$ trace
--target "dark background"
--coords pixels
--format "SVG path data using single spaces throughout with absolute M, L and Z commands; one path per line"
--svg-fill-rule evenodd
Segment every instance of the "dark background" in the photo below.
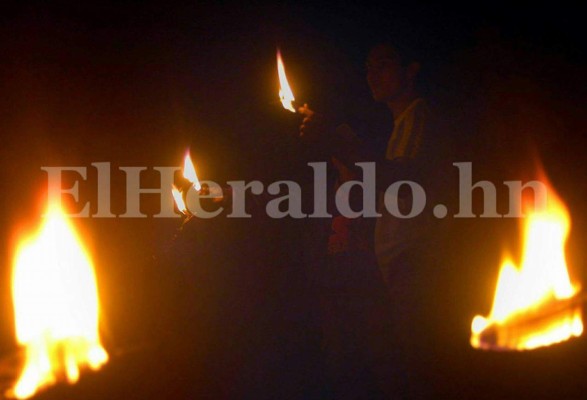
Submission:
M 239 3 L 170 5 L 165 3 L 139 2 L 121 4 L 29 3 L 3 9 L 0 19 L 0 114 L 2 205 L 0 210 L 2 253 L 0 352 L 7 355 L 15 350 L 9 283 L 11 259 L 18 232 L 39 222 L 46 179 L 41 166 L 88 166 L 88 182 L 79 184 L 84 198 L 95 197 L 95 174 L 90 162 L 112 162 L 113 213 L 124 211 L 124 178 L 117 166 L 180 166 L 185 149 L 190 146 L 200 176 L 220 182 L 232 179 L 305 178 L 306 171 L 297 167 L 295 135 L 300 119 L 278 105 L 275 48 L 280 46 L 296 98 L 353 125 L 366 136 L 388 136 L 392 123 L 384 106 L 372 103 L 364 77 L 364 59 L 371 44 L 388 37 L 415 51 L 422 60 L 425 92 L 455 129 L 457 161 L 474 161 L 474 178 L 500 181 L 535 177 L 534 160 L 539 159 L 572 213 L 573 227 L 568 254 L 573 276 L 580 279 L 584 263 L 585 199 L 585 53 L 583 9 L 563 3 L 521 6 L 494 2 L 463 5 L 399 3 L 334 6 L 297 5 L 245 6 Z M 171 242 L 180 220 L 139 219 L 81 219 L 75 222 L 88 239 L 96 264 L 103 308 L 106 345 L 116 355 L 105 373 L 90 377 L 75 394 L 58 393 L 54 396 L 112 397 L 175 391 L 174 398 L 208 394 L 212 397 L 327 397 L 320 373 L 319 335 L 304 264 L 290 260 L 304 258 L 299 243 L 306 227 L 300 222 L 201 222 L 192 247 Z M 472 220 L 452 225 L 453 245 L 447 258 L 461 274 L 452 296 L 463 352 L 455 355 L 455 364 L 465 367 L 451 378 L 469 394 L 489 393 L 488 398 L 532 390 L 554 399 L 555 385 L 562 380 L 571 396 L 582 391 L 584 339 L 530 355 L 481 355 L 468 349 L 468 324 L 473 314 L 488 312 L 503 246 L 518 254 L 516 220 Z M 150 197 L 145 197 L 145 213 L 158 212 Z

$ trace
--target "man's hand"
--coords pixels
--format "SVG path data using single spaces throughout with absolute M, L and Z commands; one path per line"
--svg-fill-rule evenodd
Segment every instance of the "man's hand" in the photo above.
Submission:
M 310 144 L 324 157 L 329 157 L 334 156 L 349 168 L 353 169 L 356 162 L 362 161 L 361 154 L 362 143 L 352 131 L 352 129 L 345 124 L 338 126 L 331 120 L 320 114 L 316 113 L 305 104 L 299 108 L 298 112 L 305 116 L 300 129 L 300 137 L 302 141 Z
M 305 103 L 304 106 L 299 108 L 298 112 L 304 116 L 304 118 L 300 127 L 300 136 L 305 142 L 317 144 L 322 147 L 331 142 L 335 135 L 336 136 L 334 123 L 324 116 L 316 113 L 307 106 Z

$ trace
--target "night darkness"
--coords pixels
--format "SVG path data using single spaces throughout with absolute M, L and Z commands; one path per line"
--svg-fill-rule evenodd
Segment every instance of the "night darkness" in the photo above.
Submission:
M 509 4 L 428 5 L 412 2 L 336 6 L 212 4 L 195 2 L 185 5 L 149 2 L 90 4 L 36 4 L 7 7 L 0 15 L 0 113 L 2 200 L 0 211 L 0 303 L 0 356 L 16 351 L 10 289 L 10 270 L 17 233 L 39 224 L 47 182 L 43 166 L 83 166 L 88 168 L 88 179 L 80 183 L 81 200 L 95 201 L 97 176 L 90 163 L 111 162 L 112 213 L 125 213 L 125 177 L 118 166 L 179 166 L 189 146 L 200 176 L 215 181 L 292 179 L 307 185 L 311 170 L 304 165 L 310 155 L 296 137 L 301 118 L 282 109 L 277 100 L 276 47 L 280 47 L 296 97 L 372 139 L 387 137 L 394 123 L 386 107 L 372 101 L 365 79 L 365 58 L 372 45 L 387 38 L 414 52 L 423 64 L 421 88 L 446 121 L 453 143 L 453 161 L 473 161 L 474 179 L 497 181 L 534 178 L 537 159 L 569 208 L 574 222 L 567 251 L 572 276 L 585 282 L 587 218 L 584 151 L 585 147 L 587 85 L 584 21 L 586 9 L 562 3 L 520 6 Z M 312 285 L 311 255 L 321 240 L 319 222 L 303 220 L 272 220 L 256 214 L 251 220 L 217 219 L 195 221 L 174 241 L 181 219 L 82 218 L 75 221 L 93 254 L 99 280 L 105 344 L 113 358 L 103 371 L 84 375 L 78 385 L 53 387 L 38 398 L 236 398 L 275 399 L 385 398 L 360 365 L 341 393 L 325 371 L 321 344 L 319 300 Z M 447 220 L 446 243 L 437 253 L 448 266 L 437 302 L 446 314 L 446 325 L 440 328 L 446 349 L 430 356 L 440 373 L 429 381 L 441 398 L 581 398 L 587 390 L 585 338 L 526 354 L 483 353 L 469 348 L 470 317 L 489 310 L 503 247 L 519 252 L 517 221 L 510 219 Z M 145 197 L 143 212 L 151 216 L 159 211 L 154 197 Z M 151 173 L 142 183 L 156 188 L 159 178 Z

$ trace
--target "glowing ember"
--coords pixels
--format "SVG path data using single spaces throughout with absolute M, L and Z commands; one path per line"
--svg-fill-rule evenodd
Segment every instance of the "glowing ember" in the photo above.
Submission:
M 91 260 L 72 226 L 60 208 L 50 206 L 44 222 L 39 232 L 22 241 L 17 251 L 14 264 L 12 284 L 17 340 L 26 349 L 26 362 L 20 377 L 9 395 L 19 398 L 29 398 L 42 388 L 64 378 L 70 383 L 75 383 L 79 378 L 79 367 L 88 366 L 95 371 L 108 361 L 108 355 L 100 343 L 98 328 L 99 305 L 96 280 Z
M 172 194 L 176 205 L 179 211 L 183 214 L 187 214 L 187 209 L 181 193 L 173 184 L 172 190 Z
M 553 190 L 548 190 L 547 208 L 529 213 L 524 220 L 524 250 L 521 264 L 518 268 L 512 261 L 506 258 L 503 262 L 499 276 L 492 309 L 488 317 L 476 316 L 472 322 L 472 330 L 471 343 L 473 347 L 512 350 L 532 349 L 564 341 L 581 335 L 583 330 L 581 301 L 577 301 L 579 288 L 571 283 L 565 260 L 565 244 L 570 227 L 570 217 L 562 201 L 558 199 Z
M 190 156 L 189 152 L 187 152 L 184 161 L 183 175 L 186 179 L 192 183 L 194 188 L 198 191 L 201 189 L 201 186 L 196 173 L 195 168 Z
M 284 108 L 292 112 L 296 112 L 294 107 L 292 103 L 295 99 L 292 91 L 290 87 L 286 76 L 285 69 L 279 49 L 277 51 L 277 64 L 278 74 L 280 86 L 279 94 L 280 100 Z

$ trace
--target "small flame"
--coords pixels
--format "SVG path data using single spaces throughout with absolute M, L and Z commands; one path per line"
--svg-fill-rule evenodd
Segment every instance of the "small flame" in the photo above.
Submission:
M 183 199 L 182 194 L 177 188 L 174 184 L 172 187 L 172 194 L 176 205 L 178 209 L 182 214 L 186 215 L 187 213 L 187 208 Z
M 279 49 L 277 51 L 277 65 L 279 81 L 280 85 L 279 94 L 280 100 L 284 108 L 294 113 L 296 112 L 295 108 L 294 108 L 292 103 L 295 99 L 292 91 L 290 87 L 286 76 L 285 69 Z
M 194 188 L 198 191 L 201 190 L 201 185 L 197 176 L 194 165 L 191 159 L 189 151 L 186 154 L 184 161 L 183 175 L 186 179 L 192 183 Z
M 79 379 L 79 368 L 85 366 L 97 371 L 108 359 L 108 355 L 100 343 L 98 328 L 99 305 L 96 279 L 91 259 L 74 229 L 63 212 L 59 207 L 50 206 L 46 219 L 38 233 L 21 242 L 16 254 L 13 272 L 12 285 L 17 341 L 26 348 L 25 365 L 17 382 L 9 394 L 17 398 L 27 398 L 33 396 L 42 387 L 53 384 L 63 376 L 71 385 Z
M 553 309 L 553 304 L 574 297 L 579 291 L 579 286 L 571 283 L 565 259 L 565 244 L 570 228 L 570 217 L 564 204 L 551 188 L 548 193 L 546 210 L 536 210 L 525 217 L 524 225 L 524 250 L 521 264 L 519 268 L 507 257 L 502 264 L 495 293 L 492 310 L 488 317 L 477 316 L 473 319 L 471 343 L 474 347 L 484 347 L 480 336 L 489 326 L 503 327 L 516 322 L 520 323 L 525 318 L 540 315 L 541 311 Z M 531 349 L 561 342 L 582 334 L 583 328 L 581 307 L 572 305 L 556 312 L 553 317 L 543 321 L 541 326 L 535 317 L 531 330 L 526 326 L 497 339 L 496 346 L 505 349 Z

